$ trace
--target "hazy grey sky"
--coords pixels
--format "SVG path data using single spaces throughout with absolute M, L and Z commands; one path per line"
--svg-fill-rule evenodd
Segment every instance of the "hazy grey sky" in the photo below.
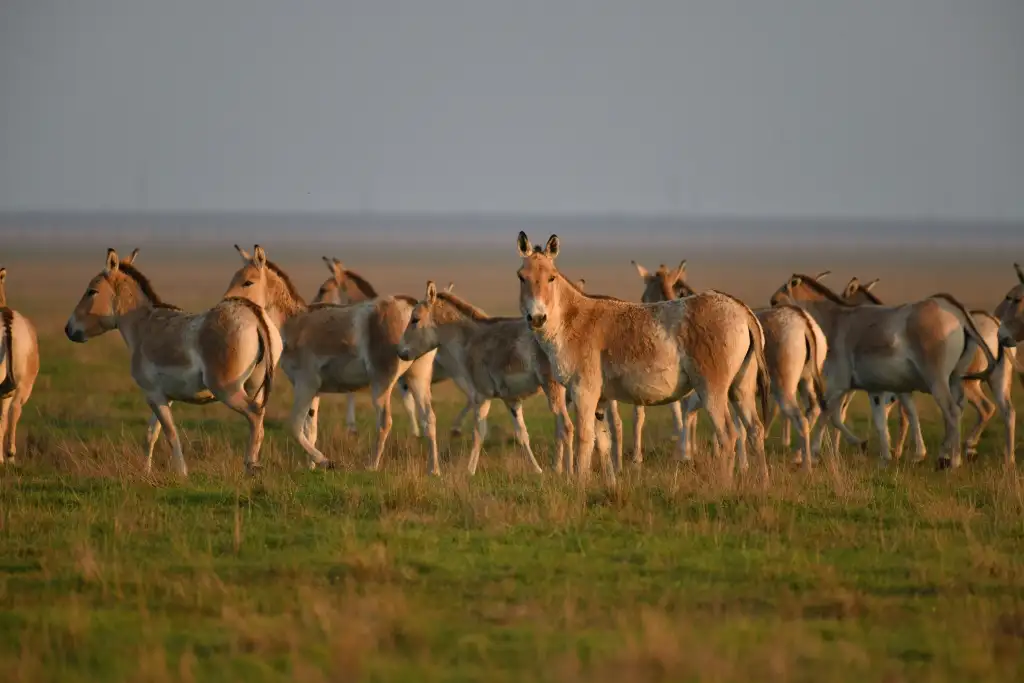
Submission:
M 1 0 L 0 5 L 0 209 L 496 211 L 787 214 L 962 217 L 1024 219 L 1024 0 L 364 0 Z

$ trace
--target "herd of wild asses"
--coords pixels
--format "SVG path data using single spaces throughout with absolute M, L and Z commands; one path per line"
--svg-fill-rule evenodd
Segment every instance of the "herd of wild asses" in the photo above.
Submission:
M 162 300 L 135 263 L 138 249 L 125 259 L 109 248 L 103 269 L 91 279 L 64 327 L 67 338 L 80 343 L 118 329 L 131 354 L 130 371 L 151 409 L 146 442 L 147 471 L 161 430 L 170 443 L 176 471 L 188 473 L 171 410 L 172 402 L 221 402 L 249 420 L 246 471 L 258 469 L 266 408 L 280 366 L 295 389 L 288 425 L 315 469 L 334 465 L 317 447 L 319 397 L 325 393 L 348 393 L 348 426 L 355 429 L 353 392 L 369 386 L 378 429 L 367 467 L 378 469 L 392 424 L 391 395 L 397 384 L 416 435 L 428 441 L 431 474 L 440 472 L 431 385 L 450 378 L 467 397 L 451 431 L 456 434 L 468 413 L 474 424 L 468 470 L 477 468 L 492 398 L 502 400 L 513 417 L 516 438 L 533 470 L 540 472 L 523 418 L 522 401 L 543 391 L 554 419 L 556 440 L 553 469 L 586 479 L 596 444 L 603 474 L 611 483 L 623 464 L 618 401 L 635 405 L 633 463 L 641 464 L 644 406 L 671 404 L 678 434 L 678 460 L 692 461 L 698 407 L 706 412 L 714 432 L 713 451 L 729 476 L 753 452 L 760 477 L 766 484 L 765 421 L 782 413 L 785 443 L 797 434 L 793 464 L 809 470 L 820 455 L 825 427 L 863 450 L 867 444 L 843 423 L 852 391 L 867 391 L 883 463 L 901 456 L 907 433 L 913 431 L 915 461 L 925 460 L 926 453 L 912 391 L 930 393 L 942 414 L 945 432 L 937 467 L 956 467 L 975 454 L 982 430 L 998 408 L 1005 420 L 1005 464 L 1014 464 L 1015 414 L 1010 396 L 1018 349 L 1024 338 L 1024 270 L 1015 263 L 1017 281 L 994 311 L 969 311 L 948 293 L 898 305 L 885 305 L 871 292 L 873 284 L 852 279 L 840 295 L 821 282 L 825 275 L 792 274 L 770 297 L 770 308 L 754 309 L 724 292 L 689 288 L 684 263 L 652 272 L 633 262 L 644 284 L 640 303 L 584 292 L 584 282 L 567 279 L 556 266 L 561 244 L 553 234 L 541 248 L 521 232 L 517 238 L 520 317 L 494 317 L 430 280 L 421 299 L 403 295 L 380 296 L 365 279 L 325 256 L 330 275 L 309 304 L 258 244 L 251 253 L 235 245 L 243 261 L 218 304 L 202 313 L 188 313 Z M 0 269 L 0 309 L 2 313 L 0 462 L 15 460 L 15 429 L 39 371 L 38 343 L 32 322 L 6 304 L 4 269 Z M 977 409 L 979 420 L 961 445 L 960 426 L 965 400 Z M 900 436 L 893 452 L 887 426 L 888 412 L 897 401 L 901 407 Z

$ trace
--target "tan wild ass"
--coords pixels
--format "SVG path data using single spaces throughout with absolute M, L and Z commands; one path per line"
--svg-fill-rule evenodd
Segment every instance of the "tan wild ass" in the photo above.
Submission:
M 398 356 L 404 360 L 411 360 L 436 349 L 435 363 L 443 367 L 459 385 L 466 388 L 476 425 L 481 424 L 488 414 L 492 398 L 502 399 L 513 417 L 516 440 L 524 450 L 531 468 L 536 472 L 542 471 L 533 453 L 522 411 L 522 401 L 544 391 L 554 417 L 558 447 L 554 461 L 556 470 L 561 471 L 565 462 L 571 472 L 571 424 L 566 405 L 564 387 L 553 378 L 546 355 L 540 349 L 523 318 L 491 318 L 452 293 L 437 291 L 433 281 L 428 281 L 424 299 L 416 305 L 398 347 Z M 474 429 L 468 469 L 473 475 L 477 469 L 484 433 L 479 426 Z
M 71 341 L 81 343 L 115 329 L 119 331 L 131 354 L 131 374 L 154 414 L 147 430 L 146 470 L 151 471 L 154 448 L 162 427 L 171 445 L 176 468 L 183 477 L 188 473 L 171 410 L 172 401 L 199 404 L 219 401 L 247 418 L 250 430 L 245 462 L 247 471 L 257 470 L 264 431 L 265 408 L 272 389 L 274 369 L 281 352 L 281 338 L 262 310 L 247 300 L 229 297 L 204 313 L 190 314 L 161 300 L 146 277 L 133 265 L 139 249 L 122 261 L 113 249 L 108 249 L 104 269 L 91 280 L 67 322 L 65 333 Z
M 693 388 L 700 396 L 720 442 L 728 472 L 733 472 L 736 432 L 730 407 L 755 441 L 760 440 L 759 458 L 764 482 L 768 474 L 763 448 L 763 428 L 753 396 L 739 395 L 738 380 L 749 363 L 756 361 L 762 386 L 769 383 L 763 357 L 763 336 L 755 315 L 738 300 L 715 291 L 659 304 L 641 304 L 588 297 L 560 274 L 554 262 L 559 252 L 559 239 L 553 234 L 543 248 L 534 248 L 525 233 L 520 232 L 516 243 L 523 263 L 517 273 L 520 280 L 520 309 L 551 364 L 555 378 L 569 389 L 577 409 L 576 448 L 579 478 L 588 477 L 595 436 L 595 411 L 603 398 L 643 405 L 661 405 L 677 401 Z M 609 455 L 601 458 L 606 478 L 614 482 L 615 475 Z M 685 430 L 679 434 L 683 447 L 686 439 Z
M 323 260 L 332 276 L 324 281 L 309 305 L 314 306 L 321 304 L 347 305 L 377 298 L 378 294 L 373 286 L 364 278 L 356 272 L 346 269 L 340 259 L 323 256 Z M 400 378 L 397 385 L 402 403 L 409 417 L 413 434 L 417 438 L 421 437 L 421 428 L 416 413 L 415 403 L 404 378 Z M 357 433 L 355 413 L 355 392 L 350 392 L 346 394 L 347 400 L 346 423 L 349 433 Z M 461 426 L 469 412 L 468 402 L 453 421 L 451 432 L 453 436 L 461 435 Z M 312 410 L 310 440 L 315 446 L 320 397 L 316 398 Z M 443 369 L 435 363 L 432 380 L 435 384 L 448 378 Z M 446 290 L 451 292 L 455 285 L 450 282 Z M 236 244 L 235 246 L 240 253 L 245 253 Z M 484 427 L 486 433 L 486 421 Z
M 782 412 L 786 426 L 794 425 L 801 440 L 801 448 L 795 462 L 803 461 L 805 467 L 811 469 L 809 441 L 811 429 L 820 411 L 819 401 L 823 391 L 821 372 L 827 352 L 827 343 L 821 329 L 809 314 L 796 306 L 780 306 L 766 309 L 754 309 L 754 314 L 761 324 L 765 341 L 765 358 L 771 382 L 771 392 L 778 410 Z M 688 296 L 696 292 L 685 280 L 686 261 L 684 260 L 671 272 L 663 264 L 653 275 L 633 261 L 645 284 L 642 300 L 646 303 L 667 301 L 679 295 Z M 688 447 L 695 442 L 699 397 L 692 392 L 686 401 Z M 805 408 L 801 403 L 801 397 L 805 397 L 809 405 Z M 743 440 L 739 438 L 737 448 L 743 448 Z M 752 373 L 755 369 L 748 366 L 747 373 Z M 642 428 L 642 418 L 637 422 Z
M 392 425 L 391 394 L 399 377 L 406 375 L 429 446 L 430 473 L 439 474 L 435 416 L 431 405 L 430 388 L 434 351 L 412 362 L 401 361 L 396 354 L 396 347 L 407 324 L 416 299 L 404 296 L 381 297 L 346 306 L 320 305 L 312 308 L 306 304 L 284 271 L 268 259 L 263 248 L 256 244 L 251 255 L 238 248 L 244 264 L 233 276 L 224 297 L 245 297 L 264 309 L 285 340 L 280 365 L 293 384 L 294 398 L 289 422 L 292 433 L 309 456 L 311 467 L 330 467 L 331 463 L 310 440 L 312 407 L 317 396 L 323 393 L 349 393 L 369 386 L 377 418 L 377 437 L 367 467 L 378 470 Z
M 771 297 L 772 306 L 795 301 L 809 312 L 824 331 L 829 347 L 824 369 L 826 383 L 825 414 L 835 428 L 840 429 L 848 441 L 861 446 L 864 442 L 838 419 L 843 397 L 852 390 L 860 389 L 871 393 L 925 391 L 932 394 L 944 417 L 946 432 L 938 467 L 961 465 L 960 440 L 964 374 L 979 345 L 988 358 L 988 372 L 998 363 L 987 347 L 970 314 L 958 301 L 948 294 L 937 294 L 924 300 L 897 306 L 856 306 L 845 301 L 819 281 L 806 275 L 794 274 Z M 888 462 L 892 457 L 882 406 L 872 402 L 873 419 L 879 434 L 882 463 Z M 820 420 L 814 429 L 813 450 L 818 454 L 824 422 Z
M 0 322 L 2 329 L 0 340 L 0 372 L 3 378 L 0 382 L 0 465 L 5 463 L 13 465 L 17 455 L 16 434 L 23 407 L 30 398 L 40 365 L 38 341 L 35 328 L 28 318 L 8 306 L 6 291 L 6 268 L 0 268 Z
M 1016 371 L 1020 378 L 1022 386 L 1024 386 L 1024 363 L 1020 362 L 1024 357 L 1024 312 L 1020 308 L 1021 302 L 1024 298 L 1024 268 L 1018 263 L 1013 263 L 1019 283 L 1009 291 L 1005 298 L 999 303 L 994 312 L 995 317 L 1000 320 L 999 343 L 1008 349 L 1016 348 Z

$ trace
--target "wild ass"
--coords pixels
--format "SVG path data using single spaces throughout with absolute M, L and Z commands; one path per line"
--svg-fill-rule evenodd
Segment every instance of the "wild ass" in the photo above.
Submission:
M 2 329 L 0 340 L 0 372 L 3 378 L 0 382 L 0 465 L 6 463 L 14 466 L 17 452 L 16 435 L 23 407 L 30 398 L 39 369 L 39 350 L 36 329 L 28 318 L 8 306 L 6 291 L 6 268 L 0 268 L 0 322 Z
M 245 464 L 250 473 L 259 468 L 259 455 L 264 435 L 264 416 L 282 346 L 280 336 L 263 311 L 247 299 L 227 298 L 204 313 L 190 314 L 161 300 L 146 277 L 133 265 L 139 249 L 122 262 L 114 249 L 108 249 L 104 269 L 89 281 L 87 288 L 71 315 L 65 328 L 67 338 L 80 344 L 114 329 L 119 331 L 131 354 L 131 374 L 153 412 L 147 432 L 146 471 L 151 471 L 154 448 L 162 427 L 171 445 L 176 469 L 183 476 L 187 476 L 187 469 L 171 411 L 172 401 L 201 404 L 219 401 L 247 418 L 250 428 Z
M 805 468 L 811 468 L 809 441 L 811 429 L 819 413 L 819 398 L 823 392 L 821 373 L 827 351 L 827 343 L 821 329 L 809 314 L 795 306 L 781 306 L 765 309 L 753 309 L 754 314 L 762 326 L 765 342 L 765 358 L 771 382 L 771 391 L 777 407 L 783 414 L 786 426 L 794 425 L 801 439 L 801 450 L 795 462 L 803 461 Z M 663 264 L 653 275 L 633 261 L 645 284 L 642 301 L 648 303 L 670 300 L 676 296 L 691 296 L 696 292 L 685 280 L 686 261 L 684 260 L 671 272 Z M 685 427 L 689 436 L 687 442 L 688 447 L 695 442 L 699 398 L 694 392 L 687 399 Z M 807 398 L 809 405 L 806 409 L 801 403 L 801 395 Z M 642 427 L 642 416 L 638 415 L 637 423 Z M 746 373 L 754 373 L 754 368 L 748 366 Z M 743 448 L 742 439 L 736 447 Z M 639 448 L 639 434 L 635 440 Z M 693 457 L 688 452 L 684 458 Z
M 571 424 L 565 400 L 565 388 L 554 379 L 546 356 L 540 349 L 523 318 L 490 318 L 459 297 L 447 292 L 438 292 L 433 281 L 428 281 L 425 296 L 413 309 L 408 325 L 397 348 L 399 358 L 409 361 L 433 350 L 438 351 L 435 360 L 461 387 L 466 388 L 474 420 L 473 442 L 468 465 L 469 474 L 475 474 L 485 433 L 481 426 L 488 415 L 492 398 L 502 399 L 513 417 L 516 440 L 524 450 L 531 468 L 536 472 L 542 471 L 533 453 L 522 411 L 522 401 L 544 391 L 555 420 L 556 437 L 558 444 L 554 466 L 559 473 L 566 463 L 571 472 Z
M 406 376 L 430 449 L 430 473 L 439 474 L 435 416 L 431 405 L 430 388 L 434 351 L 412 362 L 403 361 L 396 355 L 396 347 L 407 324 L 416 299 L 405 296 L 380 297 L 346 306 L 322 305 L 311 307 L 306 304 L 284 271 L 268 259 L 263 248 L 256 244 L 251 255 L 238 248 L 244 264 L 233 276 L 224 297 L 244 297 L 262 308 L 281 333 L 284 343 L 280 366 L 293 384 L 294 398 L 289 422 L 292 433 L 309 456 L 311 467 L 330 467 L 331 463 L 310 440 L 316 414 L 312 407 L 321 393 L 347 393 L 369 386 L 377 417 L 377 437 L 368 466 L 372 471 L 379 468 L 387 438 L 392 427 L 391 394 L 399 377 Z
M 995 317 L 1000 320 L 999 343 L 1007 349 L 1016 348 L 1016 359 L 1024 358 L 1024 312 L 1021 308 L 1021 303 L 1024 299 L 1024 270 L 1019 263 L 1014 263 L 1014 267 L 1019 283 L 1009 291 L 1005 298 L 997 306 L 994 312 Z M 1024 364 L 1015 363 L 1017 372 L 1024 386 Z
M 318 290 L 310 305 L 315 306 L 322 304 L 347 305 L 373 299 L 378 297 L 376 290 L 368 281 L 356 272 L 346 269 L 340 259 L 323 256 L 323 260 L 331 274 Z M 414 400 L 403 376 L 397 383 L 402 403 L 410 419 L 412 431 L 415 437 L 421 437 L 421 430 Z M 356 433 L 357 429 L 355 415 L 355 392 L 347 392 L 346 423 L 349 433 Z M 461 435 L 461 426 L 469 412 L 468 402 L 454 420 L 451 429 L 452 436 Z M 312 409 L 314 415 L 310 419 L 311 428 L 310 441 L 316 445 L 316 431 L 319 397 L 316 397 Z M 435 362 L 432 379 L 434 384 L 449 378 Z M 452 292 L 455 283 L 449 283 L 446 291 Z M 242 253 L 241 248 L 234 246 Z
M 755 441 L 760 441 L 759 457 L 762 475 L 767 482 L 767 465 L 763 449 L 763 427 L 752 396 L 740 395 L 737 381 L 748 364 L 756 361 L 762 385 L 768 385 L 761 328 L 752 312 L 738 300 L 714 291 L 659 304 L 641 304 L 588 297 L 560 274 L 554 262 L 559 252 L 559 239 L 553 234 L 544 248 L 534 248 L 525 233 L 519 232 L 517 243 L 523 266 L 516 272 L 520 280 L 520 309 L 551 364 L 555 378 L 569 389 L 577 409 L 576 448 L 579 478 L 588 477 L 595 436 L 595 411 L 603 398 L 643 405 L 660 405 L 677 401 L 693 388 L 698 392 L 718 437 L 729 473 L 733 471 L 736 434 L 730 407 Z M 614 481 L 615 475 L 609 456 L 601 458 L 607 480 Z M 679 436 L 685 450 L 685 430 Z
M 833 426 L 841 430 L 846 439 L 860 447 L 865 442 L 843 425 L 839 414 L 844 396 L 852 390 L 861 389 L 869 393 L 926 391 L 932 394 L 944 417 L 946 432 L 939 467 L 961 465 L 959 431 L 964 395 L 962 378 L 978 346 L 987 355 L 989 372 L 997 364 L 968 311 L 949 294 L 937 294 L 924 300 L 897 306 L 856 306 L 845 301 L 816 279 L 805 275 L 795 274 L 770 297 L 773 306 L 794 301 L 809 312 L 824 331 L 829 347 L 824 368 L 826 391 L 824 411 Z M 879 434 L 882 463 L 888 462 L 892 457 L 881 403 L 872 403 L 873 419 Z M 814 430 L 813 451 L 819 453 L 823 423 L 820 419 Z

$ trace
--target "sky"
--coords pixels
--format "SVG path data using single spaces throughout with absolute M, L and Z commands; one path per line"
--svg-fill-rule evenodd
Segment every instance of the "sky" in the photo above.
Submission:
M 3 0 L 0 4 L 0 211 L 266 211 L 810 216 L 1024 220 L 1024 2 L 1017 0 L 177 0 Z

